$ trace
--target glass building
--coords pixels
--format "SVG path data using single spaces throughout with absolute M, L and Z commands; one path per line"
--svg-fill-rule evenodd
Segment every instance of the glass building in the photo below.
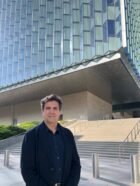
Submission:
M 128 60 L 134 72 L 137 76 L 139 81 L 140 81 L 140 1 L 138 0 L 125 0 L 125 8 L 126 32 L 126 38 L 127 42 L 125 50 L 126 55 L 128 56 Z
M 54 92 L 65 97 L 67 95 L 66 101 L 67 105 L 71 104 L 72 115 L 66 112 L 70 110 L 67 106 L 65 115 L 70 118 L 83 118 L 94 119 L 96 116 L 109 115 L 110 119 L 112 116 L 113 104 L 119 104 L 139 102 L 140 98 L 140 4 L 140 0 L 0 0 L 0 118 L 3 123 L 7 117 L 7 112 L 12 117 L 12 121 L 26 119 L 20 118 L 25 114 L 28 118 L 32 113 L 33 109 L 39 106 L 35 103 L 34 107 L 27 102 L 38 100 L 43 96 Z M 40 112 L 34 110 L 34 116 L 39 117 Z M 86 109 L 80 104 L 80 97 L 83 101 L 84 105 L 86 105 Z M 25 103 L 21 106 L 25 109 L 20 110 L 20 103 Z M 140 116 L 140 105 L 138 113 L 134 115 Z M 75 100 L 74 102 L 68 100 Z M 131 116 L 135 114 L 131 113 Z M 78 109 L 79 115 L 77 113 Z
M 88 60 L 112 51 L 117 51 L 121 46 L 122 37 L 121 30 L 120 0 L 1 0 L 0 3 L 0 70 L 0 87 L 4 87 L 52 72 L 68 67 L 75 64 L 81 63 L 85 60 Z M 138 27 L 138 23 L 134 22 L 134 20 L 128 16 L 126 24 L 131 28 L 131 22 L 136 23 L 133 26 L 134 32 Z M 139 40 L 137 31 L 133 38 L 129 33 L 129 27 L 128 30 L 128 34 L 131 39 L 131 43 Z M 132 3 L 125 3 L 129 10 L 125 13 L 129 14 L 130 8 L 134 9 Z M 130 46 L 128 52 L 133 60 L 133 57 L 137 51 L 133 52 Z M 128 46 L 130 42 L 128 38 Z M 134 45 L 137 47 L 138 43 Z M 134 64 L 136 59 L 134 58 Z

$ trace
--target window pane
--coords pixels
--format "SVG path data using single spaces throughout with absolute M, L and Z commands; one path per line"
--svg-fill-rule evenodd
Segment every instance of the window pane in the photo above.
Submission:
M 98 25 L 102 25 L 102 14 L 97 12 L 95 14 L 95 24 Z
M 39 38 L 41 39 L 45 39 L 45 28 L 44 30 L 43 28 L 39 30 Z
M 53 23 L 53 14 L 51 13 L 47 13 L 47 18 L 46 19 L 47 23 Z
M 45 18 L 44 17 L 40 17 L 39 23 L 39 27 L 42 28 L 46 27 L 45 26 Z
M 33 10 L 33 20 L 38 21 L 39 19 L 39 11 L 35 10 L 34 12 Z
M 46 47 L 52 47 L 53 45 L 53 37 L 51 36 L 47 36 L 46 39 Z
M 115 19 L 116 11 L 115 13 L 115 8 L 113 6 L 109 6 L 108 9 L 108 19 L 110 19 L 114 20 Z
M 70 14 L 70 7 L 69 3 L 64 3 L 63 8 L 64 14 Z
M 74 50 L 73 53 L 73 58 L 74 62 L 79 62 L 80 60 L 80 51 L 78 50 Z
M 102 0 L 96 0 L 95 1 L 95 10 L 102 11 Z M 103 0 L 104 1 L 106 0 Z
M 32 41 L 33 43 L 37 43 L 38 41 L 38 32 L 33 32 L 32 35 Z
M 80 1 L 79 0 L 76 0 L 72 1 L 73 10 L 74 9 L 80 9 Z
M 45 64 L 44 63 L 40 63 L 38 67 L 38 73 L 41 74 L 45 73 Z
M 91 52 L 91 47 L 89 46 L 84 46 L 84 50 L 83 48 L 84 52 L 84 59 L 88 59 L 92 57 Z
M 40 0 L 40 5 L 45 5 L 46 4 L 46 0 Z
M 115 36 L 115 21 L 113 20 L 108 20 L 108 35 L 111 36 Z
M 43 64 L 45 61 L 45 51 L 40 51 L 39 54 L 39 63 Z M 40 64 L 39 65 L 40 67 Z
M 48 23 L 46 31 L 48 35 L 52 35 L 53 33 L 53 25 L 49 24 Z
M 70 28 L 64 28 L 63 31 L 63 37 L 64 39 L 68 39 L 69 41 L 70 37 Z
M 78 23 L 74 23 L 73 26 L 73 34 L 76 35 L 80 35 L 80 24 Z
M 96 27 L 95 31 L 96 35 L 96 40 L 103 40 L 103 28 L 101 27 Z
M 54 37 L 54 43 L 61 43 L 61 32 L 55 32 Z
M 64 53 L 63 58 L 64 65 L 69 65 L 70 61 L 70 55 L 69 54 L 65 54 Z
M 61 19 L 61 16 L 62 12 L 61 8 L 55 8 L 55 18 L 57 19 Z
M 55 0 L 55 7 L 61 7 L 61 0 Z
M 39 50 L 41 51 L 45 51 L 45 40 L 43 39 L 44 40 L 39 40 Z
M 61 31 L 61 20 L 55 20 L 55 31 Z
M 89 17 L 90 15 L 90 8 L 89 4 L 83 4 L 83 16 Z
M 46 6 L 40 6 L 40 15 L 41 17 L 45 17 L 46 15 Z
M 103 43 L 101 42 L 96 42 L 96 55 L 102 55 L 103 53 Z
M 83 36 L 84 38 L 83 37 L 84 45 L 90 45 L 91 43 L 91 41 L 90 32 L 84 32 Z
M 53 49 L 51 48 L 46 48 L 46 59 L 51 60 L 53 57 Z
M 38 44 L 34 44 L 32 47 L 32 52 L 33 54 L 37 54 L 38 52 Z
M 70 41 L 64 41 L 63 44 L 63 52 L 66 53 L 70 53 Z
M 72 14 L 73 18 L 73 22 L 80 22 L 80 11 L 78 10 L 73 10 L 73 16 Z
M 73 39 L 73 48 L 76 49 L 80 49 L 80 37 L 78 36 L 74 36 Z
M 64 26 L 70 27 L 70 16 L 69 15 L 65 15 L 63 18 L 64 24 L 63 22 Z
M 54 56 L 61 56 L 61 45 L 58 45 L 58 44 L 54 46 Z
M 53 1 L 47 1 L 47 12 L 52 12 L 53 10 Z
M 84 18 L 83 21 L 83 26 L 84 30 L 85 30 L 89 31 L 90 29 L 90 19 L 88 18 Z
M 107 0 L 107 5 L 114 5 L 114 0 Z

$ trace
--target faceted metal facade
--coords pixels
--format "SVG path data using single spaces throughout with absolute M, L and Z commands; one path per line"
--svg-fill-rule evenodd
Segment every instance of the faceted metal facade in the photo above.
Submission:
M 133 70 L 137 76 L 140 81 L 140 1 L 138 0 L 125 0 L 125 7 L 126 31 L 126 37 L 127 41 L 126 54 L 127 54 L 129 59 L 129 63 L 131 64 Z
M 81 63 L 85 60 L 91 59 L 96 56 L 103 55 L 108 52 L 118 50 L 121 46 L 121 27 L 120 4 L 120 0 L 0 0 L 0 75 L 0 87 L 4 87 L 25 81 L 29 79 L 53 72 L 63 68 L 68 67 L 74 64 Z

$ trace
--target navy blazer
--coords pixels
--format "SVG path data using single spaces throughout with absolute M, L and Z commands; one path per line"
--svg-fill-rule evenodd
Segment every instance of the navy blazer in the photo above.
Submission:
M 51 147 L 48 140 L 45 129 L 45 124 L 43 121 L 41 124 L 28 132 L 26 134 L 23 141 L 21 155 L 21 172 L 24 180 L 26 184 L 26 186 L 52 186 L 54 185 L 53 178 L 53 160 L 51 155 L 51 151 L 49 150 Z M 74 138 L 70 130 L 61 126 L 60 125 L 60 129 L 64 143 L 64 163 L 62 180 L 63 186 L 77 186 L 80 178 L 80 170 L 81 172 L 80 160 L 77 151 L 75 143 Z

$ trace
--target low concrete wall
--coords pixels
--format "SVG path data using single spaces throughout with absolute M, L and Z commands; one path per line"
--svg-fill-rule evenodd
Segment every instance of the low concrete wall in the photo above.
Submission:
M 96 96 L 89 92 L 87 94 L 87 104 L 88 116 L 88 120 L 94 120 L 111 119 L 112 117 L 112 105 L 99 97 Z
M 10 106 L 3 106 L 5 107 L 0 107 L 0 124 L 11 124 L 12 122 L 12 107 Z
M 41 121 L 42 119 L 40 104 L 40 100 L 36 100 L 36 101 L 27 102 L 19 104 L 15 106 L 15 118 L 17 118 L 17 122 L 32 121 Z
M 83 120 L 88 119 L 87 110 L 87 91 L 83 92 L 81 92 L 69 95 L 67 95 L 61 98 L 63 98 L 63 104 L 64 102 L 62 113 L 63 111 L 64 119 L 79 119 Z

